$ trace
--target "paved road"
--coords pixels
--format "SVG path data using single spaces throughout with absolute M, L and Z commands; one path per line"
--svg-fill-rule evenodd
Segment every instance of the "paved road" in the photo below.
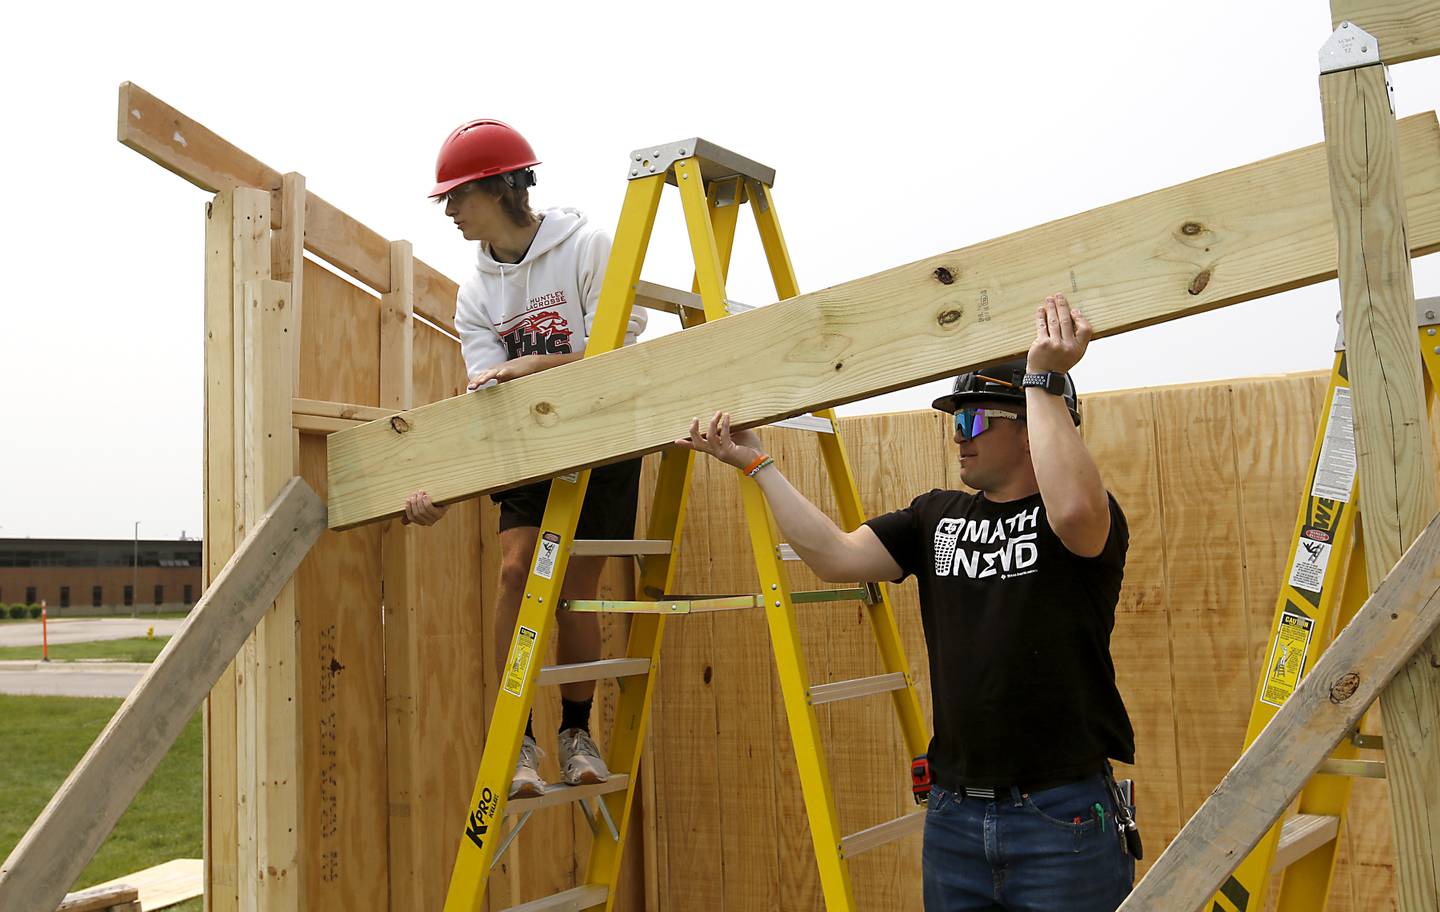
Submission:
M 150 666 L 143 664 L 109 663 L 99 666 L 87 663 L 0 662 L 0 693 L 22 695 L 41 695 L 99 697 L 127 697 Z
M 146 618 L 142 616 L 138 618 L 62 619 L 51 620 L 48 625 L 48 643 L 72 643 L 144 637 L 149 627 L 154 625 L 156 637 L 174 635 L 184 623 L 185 619 L 174 618 L 164 619 Z M 0 646 L 39 646 L 42 641 L 41 623 L 34 622 L 0 624 Z

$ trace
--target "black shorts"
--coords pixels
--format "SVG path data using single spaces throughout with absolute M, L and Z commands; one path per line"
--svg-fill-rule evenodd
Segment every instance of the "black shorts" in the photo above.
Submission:
M 642 459 L 634 459 L 606 465 L 592 471 L 576 534 L 576 539 L 617 539 L 626 540 L 634 538 Z M 541 525 L 552 481 L 547 480 L 493 494 L 490 498 L 500 506 L 499 530 L 503 532 L 515 527 L 537 527 Z

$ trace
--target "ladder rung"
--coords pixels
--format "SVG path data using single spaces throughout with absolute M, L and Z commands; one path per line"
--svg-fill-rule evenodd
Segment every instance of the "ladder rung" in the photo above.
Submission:
M 657 554 L 661 555 L 671 553 L 672 543 L 667 540 L 612 540 L 602 539 L 590 540 L 574 540 L 571 556 L 628 556 Z
M 702 597 L 678 596 L 656 600 L 565 600 L 563 607 L 571 611 L 584 612 L 679 615 L 704 612 L 756 608 L 763 603 L 758 595 Z
M 609 896 L 606 886 L 587 884 L 503 910 L 503 912 L 577 912 L 605 902 Z
M 1283 823 L 1271 871 L 1279 871 L 1334 839 L 1338 832 L 1339 820 L 1337 816 L 1299 814 Z
M 841 856 L 847 859 L 879 846 L 911 834 L 923 831 L 925 816 L 924 811 L 907 813 L 897 818 L 844 837 L 841 842 Z
M 584 785 L 572 786 L 561 784 L 548 785 L 544 793 L 532 798 L 514 798 L 507 801 L 505 813 L 508 817 L 541 808 L 567 804 L 625 790 L 628 786 L 629 776 L 625 774 L 612 774 L 606 782 Z
M 782 561 L 799 561 L 800 557 L 788 543 L 781 543 L 776 546 L 778 555 Z
M 1361 778 L 1386 779 L 1386 764 L 1382 761 L 1373 761 L 1329 758 L 1322 762 L 1317 772 L 1321 774 L 1340 775 Z
M 605 659 L 592 662 L 547 666 L 541 668 L 537 681 L 541 686 L 548 686 L 610 678 L 617 678 L 647 674 L 651 665 L 648 658 L 638 658 L 625 658 Z
M 642 280 L 637 283 L 636 304 L 654 310 L 678 315 L 682 309 L 704 311 L 701 295 Z M 754 309 L 754 306 L 727 299 L 726 308 L 728 314 L 733 315 Z
M 816 705 L 902 689 L 907 686 L 906 676 L 900 672 L 889 673 L 829 683 L 812 687 L 810 691 L 810 703 Z
M 809 413 L 796 416 L 773 423 L 767 426 L 793 429 L 821 433 L 834 433 L 834 426 L 830 420 L 813 415 Z

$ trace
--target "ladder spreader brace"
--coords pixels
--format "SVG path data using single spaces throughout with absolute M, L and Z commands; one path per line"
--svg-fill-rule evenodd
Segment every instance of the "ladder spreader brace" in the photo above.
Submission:
M 779 539 L 774 520 L 756 482 L 737 473 L 761 589 L 760 594 L 697 596 L 672 594 L 693 462 L 692 451 L 674 447 L 663 452 L 646 537 L 632 542 L 574 540 L 590 469 L 554 480 L 542 523 L 542 543 L 533 559 L 460 843 L 445 906 L 447 912 L 478 911 L 491 869 L 532 813 L 545 807 L 580 803 L 594 837 L 582 885 L 508 911 L 611 909 L 633 803 L 666 619 L 693 613 L 751 609 L 764 611 L 770 633 L 826 908 L 832 912 L 856 911 L 848 858 L 920 829 L 924 814 L 913 812 L 850 835 L 841 833 L 815 706 L 880 693 L 889 693 L 910 757 L 926 752 L 929 736 L 889 598 L 883 586 L 872 582 L 845 588 L 792 592 L 783 566 L 795 553 Z M 750 309 L 726 298 L 725 284 L 740 205 L 750 204 L 779 300 L 799 293 L 771 196 L 775 171 L 697 137 L 634 151 L 628 166 L 629 183 L 585 357 L 593 357 L 620 347 L 639 288 L 679 315 L 683 329 Z M 606 757 L 612 776 L 605 784 L 555 788 L 540 797 L 508 801 L 508 791 L 537 685 L 596 679 L 617 676 L 621 686 Z M 884 673 L 851 680 L 811 684 L 799 636 L 795 605 L 841 600 L 864 603 L 881 656 Z M 571 665 L 539 667 L 552 633 L 556 610 L 632 614 L 625 657 Z M 679 189 L 696 266 L 690 295 L 641 282 L 640 275 L 664 184 Z M 571 555 L 630 555 L 639 561 L 638 600 L 560 600 L 560 591 Z M 840 526 L 854 530 L 866 518 L 832 409 L 777 423 L 815 433 L 839 509 Z M 586 802 L 596 802 L 603 829 Z

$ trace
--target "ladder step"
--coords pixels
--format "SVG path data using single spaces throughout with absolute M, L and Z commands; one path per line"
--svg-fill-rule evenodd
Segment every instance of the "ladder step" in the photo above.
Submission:
M 906 676 L 900 672 L 889 673 L 829 683 L 812 687 L 810 691 L 810 701 L 812 706 L 874 694 L 904 689 L 907 685 Z
M 1339 820 L 1337 816 L 1299 814 L 1284 822 L 1271 871 L 1280 871 L 1311 852 L 1335 839 L 1338 832 Z
M 758 595 L 736 596 L 674 596 L 653 601 L 647 600 L 566 600 L 562 606 L 571 611 L 583 612 L 678 615 L 706 612 L 755 608 L 763 603 Z
M 650 659 L 641 657 L 639 658 L 625 658 L 605 659 L 592 662 L 547 666 L 542 667 L 538 675 L 537 684 L 544 686 L 549 686 L 608 678 L 619 678 L 647 674 L 650 667 Z
M 571 786 L 560 784 L 550 784 L 542 795 L 531 798 L 514 798 L 507 801 L 505 813 L 508 816 L 517 815 L 542 808 L 562 805 L 598 797 L 603 795 L 627 790 L 629 782 L 629 776 L 625 774 L 613 774 L 606 782 L 587 785 Z
M 844 837 L 841 842 L 841 856 L 847 859 L 879 846 L 911 834 L 924 831 L 925 811 L 907 813 L 897 818 Z
M 781 543 L 777 545 L 777 553 L 781 560 L 786 561 L 799 561 L 800 557 L 788 543 Z
M 615 556 L 662 555 L 671 553 L 672 543 L 667 540 L 577 540 L 573 544 L 571 556 Z
M 1317 772 L 1322 774 L 1341 775 L 1359 778 L 1386 779 L 1386 764 L 1382 761 L 1367 761 L 1363 760 L 1330 758 L 1322 762 Z
M 602 885 L 591 885 L 587 884 L 553 895 L 508 908 L 502 912 L 577 912 L 605 902 L 608 897 L 608 889 Z

